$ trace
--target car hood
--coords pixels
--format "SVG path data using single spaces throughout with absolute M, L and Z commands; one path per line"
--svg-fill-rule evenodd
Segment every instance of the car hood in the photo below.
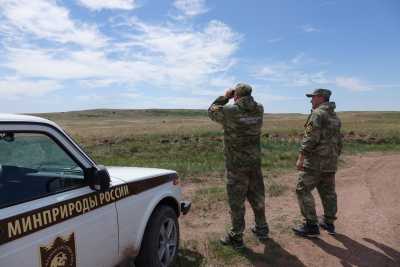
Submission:
M 121 180 L 125 182 L 131 182 L 135 181 L 144 180 L 150 178 L 176 173 L 175 171 L 162 169 L 150 168 L 128 167 L 120 167 L 108 166 L 107 169 L 110 175 L 111 179 L 116 179 Z

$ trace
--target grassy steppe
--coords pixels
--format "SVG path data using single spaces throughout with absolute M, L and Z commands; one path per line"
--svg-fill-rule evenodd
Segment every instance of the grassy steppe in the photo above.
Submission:
M 178 170 L 182 178 L 196 179 L 200 176 L 212 173 L 218 176 L 223 176 L 224 166 L 222 150 L 223 142 L 221 127 L 208 119 L 206 111 L 202 110 L 92 110 L 88 111 L 42 114 L 38 114 L 55 121 L 62 125 L 85 149 L 98 162 L 109 165 L 143 166 Z M 345 137 L 345 153 L 359 153 L 371 151 L 393 151 L 400 150 L 400 112 L 343 112 L 338 113 L 343 123 L 343 133 Z M 296 158 L 299 143 L 307 115 L 297 114 L 265 114 L 262 139 L 263 155 L 263 169 L 273 173 L 283 171 L 292 168 Z

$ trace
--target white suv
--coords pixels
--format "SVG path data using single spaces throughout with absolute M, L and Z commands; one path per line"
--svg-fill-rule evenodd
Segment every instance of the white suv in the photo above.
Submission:
M 178 177 L 175 171 L 158 169 L 123 167 L 105 167 L 97 164 L 56 124 L 48 120 L 32 116 L 0 114 L 0 267 L 27 267 L 31 266 L 50 267 L 79 266 L 83 267 L 114 266 L 120 264 L 127 256 L 136 257 L 136 266 L 171 266 L 175 261 L 179 245 L 179 229 L 178 218 L 181 213 L 186 214 L 190 208 L 190 202 L 182 201 Z

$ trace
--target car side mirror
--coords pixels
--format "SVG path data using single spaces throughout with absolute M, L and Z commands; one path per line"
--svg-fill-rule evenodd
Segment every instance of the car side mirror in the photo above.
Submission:
M 105 166 L 101 165 L 97 165 L 96 167 L 91 168 L 88 177 L 89 185 L 91 189 L 98 191 L 103 191 L 107 190 L 110 186 L 110 176 Z
M 14 133 L 8 132 L 4 133 L 0 133 L 0 140 L 3 140 L 7 142 L 14 142 L 15 138 L 15 137 Z

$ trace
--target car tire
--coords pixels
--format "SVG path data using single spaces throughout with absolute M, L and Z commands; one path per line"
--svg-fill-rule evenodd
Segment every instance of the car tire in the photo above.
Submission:
M 151 216 L 146 228 L 142 241 L 141 249 L 137 258 L 136 259 L 136 267 L 166 267 L 173 266 L 176 260 L 179 246 L 179 226 L 176 212 L 170 206 L 162 205 L 157 207 Z

